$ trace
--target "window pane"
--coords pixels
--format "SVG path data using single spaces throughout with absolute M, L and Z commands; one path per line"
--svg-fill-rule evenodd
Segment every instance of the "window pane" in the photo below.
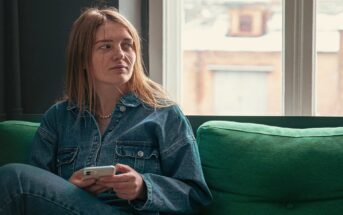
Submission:
M 316 115 L 343 115 L 343 43 L 342 45 L 343 37 L 343 0 L 317 0 L 317 32 L 316 39 L 317 59 L 316 82 Z
M 184 20 L 182 41 L 183 57 L 183 65 L 181 95 L 181 105 L 187 114 L 236 115 L 280 115 L 282 111 L 282 0 L 277 0 L 184 0 Z

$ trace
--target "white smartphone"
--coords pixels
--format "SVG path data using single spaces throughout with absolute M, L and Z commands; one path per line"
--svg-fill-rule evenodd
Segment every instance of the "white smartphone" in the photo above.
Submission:
M 103 166 L 85 167 L 83 170 L 83 177 L 84 179 L 91 178 L 96 178 L 96 179 L 102 176 L 109 176 L 115 174 L 116 171 L 115 166 L 111 165 L 107 166 Z

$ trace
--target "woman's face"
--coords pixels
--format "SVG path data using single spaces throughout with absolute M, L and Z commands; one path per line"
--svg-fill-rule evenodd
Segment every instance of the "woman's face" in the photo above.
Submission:
M 96 37 L 93 46 L 92 56 L 90 66 L 90 72 L 93 74 L 95 83 L 95 88 L 104 87 L 110 87 L 123 88 L 124 84 L 128 82 L 132 76 L 134 64 L 136 60 L 136 56 L 133 43 L 133 40 L 127 29 L 121 24 L 110 21 L 107 21 L 99 27 L 96 33 Z

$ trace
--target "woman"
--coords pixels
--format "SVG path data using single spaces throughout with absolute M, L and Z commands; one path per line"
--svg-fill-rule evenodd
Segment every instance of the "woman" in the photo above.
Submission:
M 67 52 L 66 99 L 54 105 L 46 112 L 35 136 L 30 159 L 32 166 L 21 164 L 10 164 L 0 168 L 0 186 L 6 190 L 0 196 L 0 214 L 14 214 L 22 212 L 29 214 L 134 214 L 193 213 L 211 201 L 211 195 L 203 177 L 196 143 L 189 123 L 178 107 L 169 100 L 160 86 L 146 77 L 142 68 L 140 40 L 136 30 L 125 18 L 113 9 L 109 8 L 104 9 L 90 8 L 83 12 L 74 24 L 70 36 Z M 84 178 L 82 170 L 86 166 L 115 165 L 117 173 L 99 178 Z

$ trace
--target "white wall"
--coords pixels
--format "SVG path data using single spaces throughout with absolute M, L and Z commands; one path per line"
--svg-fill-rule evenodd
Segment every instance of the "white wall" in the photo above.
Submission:
M 141 12 L 140 8 L 141 6 L 141 1 L 133 0 L 119 0 L 119 9 L 120 13 L 126 17 L 136 28 L 139 33 L 141 32 L 141 26 L 140 22 Z
M 150 78 L 157 83 L 162 84 L 162 50 L 163 44 L 162 39 L 163 31 L 162 24 L 163 20 L 162 17 L 163 7 L 162 9 L 163 1 L 161 0 L 149 0 L 149 29 L 150 27 L 149 36 L 149 58 Z M 119 9 L 120 13 L 126 17 L 137 29 L 140 34 L 141 32 L 141 11 L 140 9 L 141 5 L 141 1 L 135 0 L 119 0 Z
M 164 1 L 160 0 L 149 0 L 150 5 L 149 6 L 149 36 L 150 34 L 149 43 L 149 60 L 150 74 L 150 78 L 157 83 L 162 84 L 163 80 L 162 76 L 163 70 L 163 21 L 162 17 L 163 8 L 162 6 Z

